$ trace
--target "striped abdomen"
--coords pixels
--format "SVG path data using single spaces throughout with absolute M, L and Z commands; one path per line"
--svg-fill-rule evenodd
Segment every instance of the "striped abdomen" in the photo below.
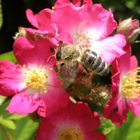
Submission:
M 97 56 L 97 53 L 91 50 L 87 49 L 84 53 L 81 60 L 82 63 L 86 68 L 96 72 L 98 74 L 103 76 L 108 74 L 109 72 L 109 67 L 107 63 L 99 56 Z

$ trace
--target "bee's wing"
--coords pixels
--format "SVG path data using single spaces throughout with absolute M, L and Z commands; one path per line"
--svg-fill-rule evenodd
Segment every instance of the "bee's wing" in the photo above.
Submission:
M 59 68 L 59 72 L 60 76 L 63 80 L 64 82 L 65 88 L 68 88 L 74 81 L 77 75 L 78 71 L 79 64 L 78 61 L 74 61 L 70 62 L 71 61 L 66 61 L 65 63 L 61 64 L 61 66 Z

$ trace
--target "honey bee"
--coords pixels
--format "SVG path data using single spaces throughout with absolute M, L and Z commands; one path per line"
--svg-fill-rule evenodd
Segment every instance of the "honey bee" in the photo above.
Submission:
M 87 73 L 88 73 L 92 72 L 97 74 L 98 75 L 104 76 L 108 74 L 109 72 L 109 67 L 107 63 L 99 56 L 98 57 L 97 53 L 91 50 L 90 51 L 91 46 L 90 39 L 85 35 L 79 35 L 79 37 L 75 39 L 74 43 L 69 45 L 65 44 L 62 42 L 60 42 L 59 46 L 61 47 L 57 50 L 56 57 L 60 65 L 59 64 L 58 69 L 61 73 L 63 80 L 66 79 L 67 82 L 69 78 L 69 82 L 67 83 L 72 83 L 75 79 L 77 75 L 79 68 L 79 66 L 82 66 Z
M 57 67 L 61 78 L 64 80 L 65 88 L 69 87 L 74 81 L 76 77 L 78 72 L 79 62 L 77 61 L 80 54 L 79 51 L 77 51 L 75 47 L 70 45 L 68 46 L 67 46 L 59 48 L 56 54 L 56 56 L 57 60 L 61 63 L 58 64 L 58 67 Z
M 109 67 L 107 63 L 99 56 L 98 57 L 97 53 L 89 49 L 87 49 L 84 53 L 82 57 L 81 62 L 86 68 L 90 70 L 95 71 L 95 73 L 100 75 L 103 76 L 107 75 L 109 72 Z
M 86 48 L 78 49 L 80 48 L 74 45 L 65 45 L 63 46 L 57 50 L 56 56 L 57 60 L 61 62 L 59 66 L 58 65 L 58 69 L 61 74 L 61 76 L 65 82 L 66 84 L 67 82 L 66 87 L 68 87 L 74 81 L 77 75 L 78 71 L 79 64 L 80 65 L 82 65 L 87 72 L 93 72 L 99 75 L 104 76 L 108 74 L 109 72 L 109 67 L 107 63 L 99 56 L 98 56 L 96 52 L 93 51 L 88 48 L 84 47 Z
M 99 56 L 98 57 L 97 53 L 91 50 L 86 48 L 85 50 L 85 48 L 81 51 L 78 47 L 70 45 L 69 45 L 62 47 L 58 49 L 56 56 L 56 57 L 59 62 L 60 59 L 63 63 L 63 65 L 65 65 L 67 73 L 69 71 L 71 71 L 72 75 L 75 76 L 75 71 L 77 74 L 77 70 L 76 70 L 78 67 L 79 63 L 82 64 L 87 71 L 93 71 L 97 74 L 103 76 L 107 75 L 109 72 L 109 67 L 107 63 Z

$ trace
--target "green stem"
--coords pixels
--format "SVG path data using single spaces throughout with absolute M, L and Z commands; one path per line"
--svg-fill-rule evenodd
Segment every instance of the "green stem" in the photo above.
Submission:
M 6 138 L 6 140 L 13 140 L 12 136 L 11 135 L 4 127 L 0 125 L 0 129 L 4 134 Z

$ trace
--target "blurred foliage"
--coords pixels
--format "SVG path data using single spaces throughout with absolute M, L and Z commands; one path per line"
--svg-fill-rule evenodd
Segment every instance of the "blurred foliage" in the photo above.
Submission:
M 119 127 L 117 127 L 108 135 L 108 139 L 111 140 L 120 140 L 118 139 L 125 140 L 140 140 L 140 132 L 139 134 L 140 128 L 140 118 L 136 117 L 131 113 L 128 114 L 128 118 L 127 120 L 124 124 Z
M 114 125 L 111 121 L 107 119 L 103 119 L 103 121 L 101 118 L 101 124 L 99 128 L 97 129 L 103 132 L 108 138 L 108 140 L 140 140 L 140 132 L 139 134 L 140 128 L 140 118 L 139 118 L 135 116 L 130 112 L 128 114 L 128 118 L 126 122 L 120 126 L 118 127 Z
M 0 29 L 2 26 L 3 20 L 2 7 L 2 0 L 0 0 Z
M 118 19 L 119 19 L 123 18 L 122 19 L 130 17 L 132 17 L 140 19 L 140 8 L 139 3 L 140 1 L 138 0 L 111 0 L 113 1 L 105 0 L 96 0 L 93 2 L 99 2 L 103 4 L 105 6 L 103 7 L 110 8 L 114 11 L 112 12 L 115 13 L 115 17 Z
M 0 140 L 34 140 L 35 134 L 35 132 L 38 127 L 38 122 L 33 120 L 29 115 L 27 116 L 23 115 L 11 114 L 6 111 L 5 111 L 7 106 L 9 102 L 9 99 L 2 96 L 0 96 Z
M 5 53 L 4 53 L 0 55 L 0 60 L 8 60 L 12 62 L 16 62 L 16 59 L 12 51 L 9 52 Z

